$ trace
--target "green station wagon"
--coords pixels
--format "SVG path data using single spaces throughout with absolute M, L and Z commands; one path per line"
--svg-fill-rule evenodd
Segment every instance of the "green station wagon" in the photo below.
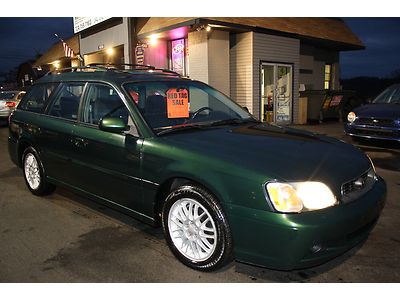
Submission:
M 182 263 L 197 270 L 210 271 L 221 267 L 233 259 L 244 262 L 276 269 L 287 270 L 309 267 L 320 264 L 341 254 L 366 238 L 376 223 L 385 202 L 386 186 L 382 178 L 377 175 L 370 159 L 358 149 L 341 141 L 325 136 L 259 122 L 249 113 L 220 92 L 201 82 L 184 78 L 173 72 L 148 66 L 125 65 L 121 68 L 96 65 L 48 75 L 38 80 L 26 95 L 10 119 L 8 146 L 11 159 L 22 169 L 28 189 L 36 196 L 50 194 L 57 185 L 66 187 L 155 226 L 162 225 L 167 243 L 173 253 Z

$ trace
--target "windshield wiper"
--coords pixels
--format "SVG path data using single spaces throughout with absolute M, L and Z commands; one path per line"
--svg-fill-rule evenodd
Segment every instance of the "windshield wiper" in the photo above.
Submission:
M 220 120 L 212 122 L 209 124 L 207 125 L 212 126 L 226 125 L 235 124 L 254 123 L 256 123 L 260 122 L 252 118 L 245 119 L 237 118 L 232 118 L 230 119 Z
M 200 124 L 186 124 L 186 125 L 171 127 L 166 128 L 159 131 L 156 134 L 159 136 L 173 132 L 185 130 L 192 129 L 201 129 L 204 127 Z

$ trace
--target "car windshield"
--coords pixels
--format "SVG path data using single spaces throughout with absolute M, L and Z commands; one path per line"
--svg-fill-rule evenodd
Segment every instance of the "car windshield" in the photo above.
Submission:
M 159 132 L 169 129 L 186 127 L 188 128 L 203 125 L 222 125 L 230 122 L 239 123 L 254 120 L 250 114 L 226 96 L 207 85 L 200 82 L 185 80 L 178 81 L 150 82 L 130 83 L 124 85 L 125 89 L 139 108 L 143 116 L 154 131 Z
M 0 99 L 9 100 L 9 99 L 13 99 L 16 94 L 17 93 L 11 92 L 1 92 L 0 95 Z
M 400 104 L 400 86 L 398 85 L 396 86 L 392 86 L 386 89 L 379 95 L 374 99 L 372 103 L 381 104 Z

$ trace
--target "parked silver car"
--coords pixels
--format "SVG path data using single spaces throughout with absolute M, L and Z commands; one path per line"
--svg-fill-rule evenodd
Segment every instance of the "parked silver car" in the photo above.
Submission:
M 23 96 L 27 92 L 23 91 L 1 91 L 0 94 L 0 119 L 6 119 L 10 116 L 11 112 L 15 110 Z

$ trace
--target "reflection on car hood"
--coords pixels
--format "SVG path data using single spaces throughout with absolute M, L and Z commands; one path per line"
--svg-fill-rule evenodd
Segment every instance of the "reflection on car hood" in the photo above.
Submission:
M 338 140 L 321 135 L 317 135 L 304 131 L 262 124 L 248 124 L 239 126 L 227 126 L 187 132 L 183 132 L 163 137 L 164 141 L 174 147 L 183 148 L 198 155 L 228 162 L 237 170 L 237 166 L 251 169 L 259 174 L 289 181 L 310 180 L 318 180 L 340 186 L 343 182 L 353 179 L 369 168 L 369 160 L 361 151 L 354 147 Z
M 369 105 L 364 105 L 357 108 L 354 111 L 358 117 L 374 118 L 387 119 L 399 119 L 400 117 L 400 104 L 367 104 Z

